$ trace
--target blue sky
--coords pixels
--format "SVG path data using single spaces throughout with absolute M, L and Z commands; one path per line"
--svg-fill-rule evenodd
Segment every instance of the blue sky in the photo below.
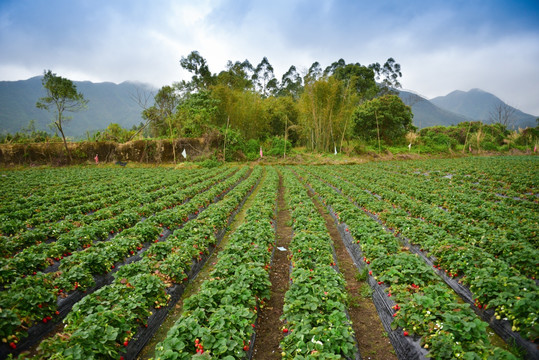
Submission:
M 429 98 L 444 95 L 454 90 L 482 89 L 493 93 L 509 104 L 539 117 L 539 0 L 526 1 L 478 0 L 407 0 L 354 1 L 288 0 L 257 1 L 235 0 L 107 0 L 0 0 L 0 80 L 20 80 L 43 74 L 45 68 L 73 80 L 108 81 L 119 83 L 125 81 L 141 81 L 158 87 L 191 77 L 179 65 L 179 59 L 196 49 L 208 61 L 211 71 L 217 73 L 224 69 L 228 60 L 248 60 L 256 66 L 265 55 L 274 67 L 278 79 L 292 65 L 305 72 L 315 60 L 324 67 L 341 58 L 366 65 L 393 57 L 402 67 L 402 86 Z

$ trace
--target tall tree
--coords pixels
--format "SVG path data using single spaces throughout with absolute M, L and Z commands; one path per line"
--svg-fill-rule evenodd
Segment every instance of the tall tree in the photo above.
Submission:
M 232 61 L 228 61 L 227 66 L 227 70 L 220 72 L 216 79 L 216 84 L 224 84 L 232 89 L 243 90 L 247 90 L 252 89 L 253 85 L 252 77 L 254 74 L 254 68 L 251 63 L 247 60 L 241 62 L 237 61 L 233 64 Z
M 175 88 L 167 85 L 161 88 L 154 97 L 154 104 L 150 107 L 142 111 L 142 116 L 143 118 L 150 121 L 150 125 L 151 131 L 154 136 L 160 136 L 167 135 L 172 138 L 173 136 L 173 130 L 172 121 L 173 115 L 180 100 L 175 91 Z
M 218 109 L 219 101 L 211 97 L 211 91 L 202 91 L 200 92 L 190 94 L 184 98 L 178 106 L 174 117 L 176 126 L 180 128 L 182 136 L 193 137 L 199 137 L 207 133 L 215 122 L 216 113 Z
M 395 89 L 402 88 L 398 78 L 402 77 L 401 66 L 391 57 L 386 60 L 382 67 L 379 63 L 370 64 L 372 65 L 368 66 L 375 72 L 377 81 L 381 81 L 381 94 L 395 93 Z
M 369 99 L 371 99 L 376 96 L 379 90 L 375 80 L 375 75 L 373 70 L 365 66 L 360 65 L 359 63 L 351 64 L 343 64 L 333 67 L 332 75 L 336 77 L 339 80 L 344 81 L 345 86 L 349 86 L 356 92 L 359 97 L 359 100 L 363 101 Z
M 295 99 L 298 99 L 303 89 L 302 83 L 302 79 L 295 66 L 293 64 L 286 73 L 282 76 L 280 88 L 278 94 L 280 96 L 291 96 Z
M 182 57 L 180 61 L 180 65 L 189 72 L 193 74 L 192 79 L 192 83 L 195 90 L 206 89 L 214 83 L 214 77 L 210 71 L 206 61 L 197 51 L 193 51 L 186 57 Z
M 154 105 L 151 107 L 144 110 L 142 114 L 142 117 L 150 122 L 150 127 L 155 135 L 168 135 L 168 136 L 172 143 L 174 160 L 176 163 L 176 158 L 174 138 L 177 133 L 175 126 L 173 124 L 174 120 L 173 116 L 177 106 L 179 103 L 179 98 L 176 93 L 174 87 L 170 86 L 163 86 L 157 93 L 154 98 Z
M 507 128 L 514 127 L 516 109 L 510 106 L 503 102 L 499 102 L 498 104 L 494 105 L 489 113 L 489 122 L 493 124 L 500 124 Z
M 319 63 L 320 62 L 315 61 L 311 66 L 308 70 L 308 71 L 303 80 L 305 85 L 316 81 L 322 76 L 322 69 Z
M 42 80 L 42 84 L 46 92 L 46 96 L 39 99 L 36 104 L 36 108 L 44 109 L 48 111 L 53 111 L 55 115 L 55 119 L 53 123 L 56 128 L 60 133 L 63 139 L 64 144 L 70 163 L 72 160 L 71 154 L 68 147 L 63 128 L 64 124 L 72 118 L 64 115 L 64 112 L 77 112 L 86 109 L 88 101 L 84 97 L 82 93 L 77 92 L 76 85 L 70 80 L 57 75 L 50 70 L 46 70 Z
M 263 57 L 262 61 L 256 67 L 252 78 L 256 89 L 261 95 L 265 98 L 276 93 L 278 87 L 278 83 L 275 77 L 273 68 L 266 57 Z

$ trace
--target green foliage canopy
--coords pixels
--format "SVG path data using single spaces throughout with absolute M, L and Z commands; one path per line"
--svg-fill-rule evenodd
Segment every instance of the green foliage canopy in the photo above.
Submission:
M 88 101 L 84 97 L 82 93 L 77 92 L 76 85 L 70 80 L 57 75 L 50 70 L 46 70 L 42 80 L 42 84 L 46 92 L 46 96 L 40 98 L 36 104 L 36 108 L 52 111 L 55 115 L 55 119 L 52 123 L 61 134 L 63 139 L 65 148 L 69 158 L 71 161 L 71 154 L 67 145 L 63 129 L 63 125 L 71 118 L 64 115 L 64 112 L 76 112 L 86 109 Z
M 381 139 L 389 143 L 402 140 L 407 132 L 414 130 L 412 122 L 413 115 L 410 107 L 404 104 L 400 98 L 396 95 L 388 94 L 368 101 L 356 108 L 353 114 L 354 126 L 354 130 L 356 135 L 366 140 L 377 139 L 379 133 Z

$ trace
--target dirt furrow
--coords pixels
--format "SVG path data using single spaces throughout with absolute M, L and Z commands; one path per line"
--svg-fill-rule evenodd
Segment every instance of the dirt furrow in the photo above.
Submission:
M 372 295 L 370 286 L 365 280 L 366 276 L 362 279 L 361 274 L 359 273 L 342 240 L 333 218 L 329 215 L 326 208 L 321 204 L 316 196 L 311 197 L 320 214 L 325 218 L 326 226 L 333 241 L 339 270 L 344 275 L 346 282 L 346 290 L 348 291 L 349 301 L 348 311 L 357 340 L 360 353 L 363 359 L 397 360 L 395 352 L 384 329 L 371 296 Z
M 272 284 L 271 291 L 271 296 L 269 300 L 261 310 L 259 314 L 258 323 L 256 331 L 256 339 L 253 354 L 253 359 L 258 360 L 272 360 L 281 358 L 281 352 L 279 344 L 284 336 L 281 329 L 284 323 L 280 319 L 283 313 L 284 296 L 288 289 L 289 285 L 289 271 L 288 248 L 292 235 L 292 229 L 290 225 L 290 214 L 285 201 L 282 175 L 280 177 L 278 203 L 278 210 L 276 222 L 276 245 L 272 265 L 270 272 L 270 279 Z M 286 251 L 279 250 L 278 247 L 285 248 Z

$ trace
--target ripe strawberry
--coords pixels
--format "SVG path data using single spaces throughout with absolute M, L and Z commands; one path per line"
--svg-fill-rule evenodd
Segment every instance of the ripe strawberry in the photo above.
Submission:
M 10 342 L 9 345 L 12 349 L 16 349 L 17 346 L 14 342 Z
M 283 328 L 283 333 L 288 333 L 289 330 L 287 328 Z
M 244 351 L 248 351 L 249 349 L 249 345 L 245 345 L 243 348 Z
M 408 336 L 410 334 L 406 331 L 404 331 L 403 334 L 404 336 Z
M 124 344 L 123 342 L 124 347 L 127 347 L 128 345 L 128 341 L 124 341 Z

